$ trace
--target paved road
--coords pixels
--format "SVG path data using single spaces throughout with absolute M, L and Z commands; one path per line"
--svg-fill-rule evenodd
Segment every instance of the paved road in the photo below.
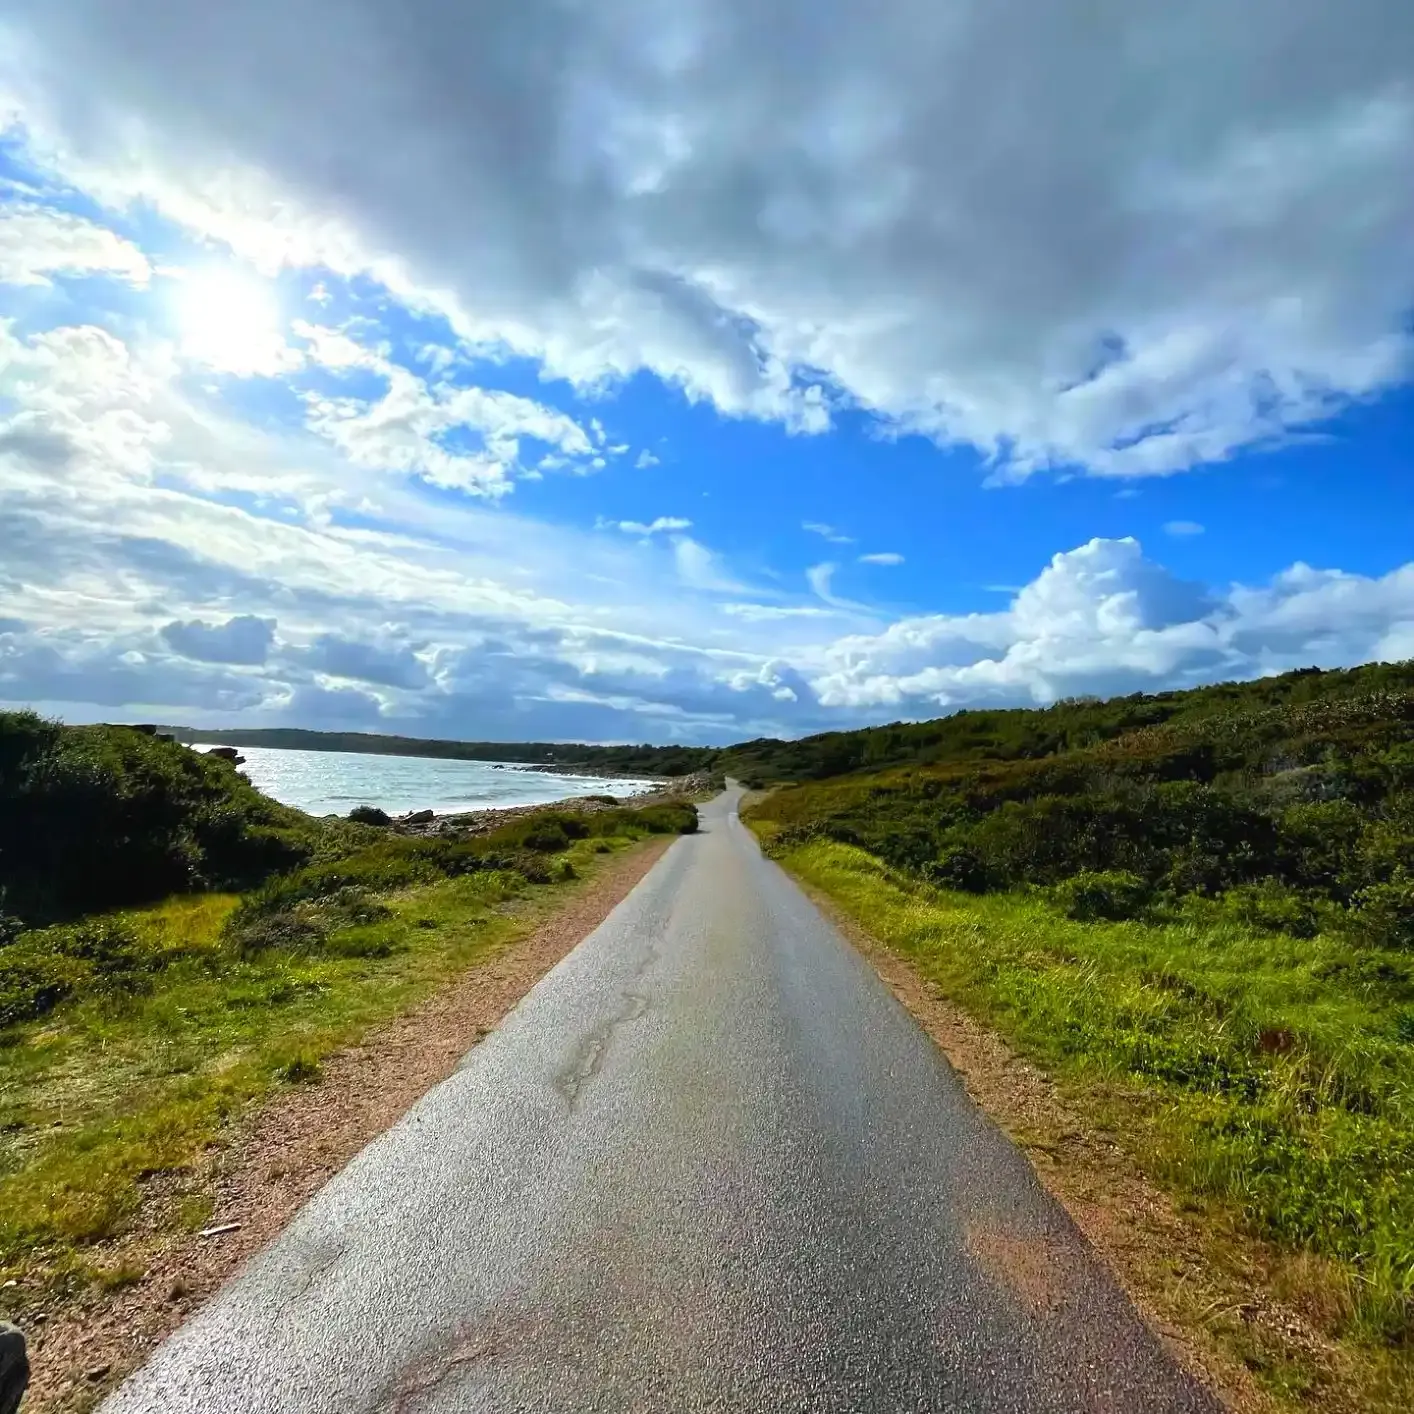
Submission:
M 781 872 L 761 859 L 728 794 L 704 809 L 704 833 L 678 841 L 631 896 L 441 1085 L 332 1181 L 286 1231 L 107 1403 L 106 1414 L 338 1414 L 556 1411 L 743 1411 L 974 1411 L 978 1414 L 1208 1414 L 1218 1407 L 1171 1365 L 1014 1149 L 975 1110 L 940 1055 L 873 973 Z

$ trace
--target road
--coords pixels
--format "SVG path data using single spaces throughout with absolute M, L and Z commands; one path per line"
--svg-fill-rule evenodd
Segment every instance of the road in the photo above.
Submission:
M 743 1411 L 966 1411 L 970 1414 L 1208 1414 L 1219 1406 L 1171 1363 L 1014 1147 L 977 1112 L 941 1055 L 867 965 L 777 867 L 761 858 L 728 793 L 703 809 L 703 833 L 678 841 L 631 895 L 438 1087 L 325 1187 L 286 1230 L 105 1404 L 106 1414 L 431 1414 L 538 1411 Z

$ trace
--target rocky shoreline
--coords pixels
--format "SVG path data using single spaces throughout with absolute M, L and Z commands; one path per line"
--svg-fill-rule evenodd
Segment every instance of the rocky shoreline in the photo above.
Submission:
M 488 833 L 521 817 L 547 811 L 588 814 L 624 808 L 633 808 L 700 796 L 712 790 L 714 783 L 709 775 L 703 773 L 688 776 L 660 778 L 652 789 L 629 796 L 589 795 L 538 804 L 489 808 L 440 816 L 429 810 L 409 813 L 392 819 L 390 827 L 399 833 L 418 836 L 467 837 Z M 583 772 L 587 774 L 601 774 L 608 778 L 621 778 L 610 772 Z

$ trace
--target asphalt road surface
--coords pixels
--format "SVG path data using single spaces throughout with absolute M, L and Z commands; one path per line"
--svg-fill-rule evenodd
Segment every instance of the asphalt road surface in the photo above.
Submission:
M 332 1414 L 518 1411 L 750 1411 L 966 1411 L 978 1414 L 1176 1414 L 1219 1406 L 1173 1365 L 1014 1148 L 976 1111 L 940 1054 L 874 974 L 782 872 L 761 858 L 728 793 L 704 809 L 702 834 L 679 840 L 605 923 L 536 986 L 496 1033 L 311 1201 L 287 1229 L 106 1403 L 107 1414 Z

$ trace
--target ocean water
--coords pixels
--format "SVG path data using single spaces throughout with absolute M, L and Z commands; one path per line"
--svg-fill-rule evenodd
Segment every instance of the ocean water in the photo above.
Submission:
M 344 814 L 359 804 L 378 806 L 392 815 L 429 808 L 441 814 L 477 809 L 548 803 L 569 797 L 596 794 L 628 796 L 650 787 L 651 782 L 533 771 L 509 764 L 370 754 L 241 747 L 242 771 L 256 787 L 277 800 L 315 815 Z

